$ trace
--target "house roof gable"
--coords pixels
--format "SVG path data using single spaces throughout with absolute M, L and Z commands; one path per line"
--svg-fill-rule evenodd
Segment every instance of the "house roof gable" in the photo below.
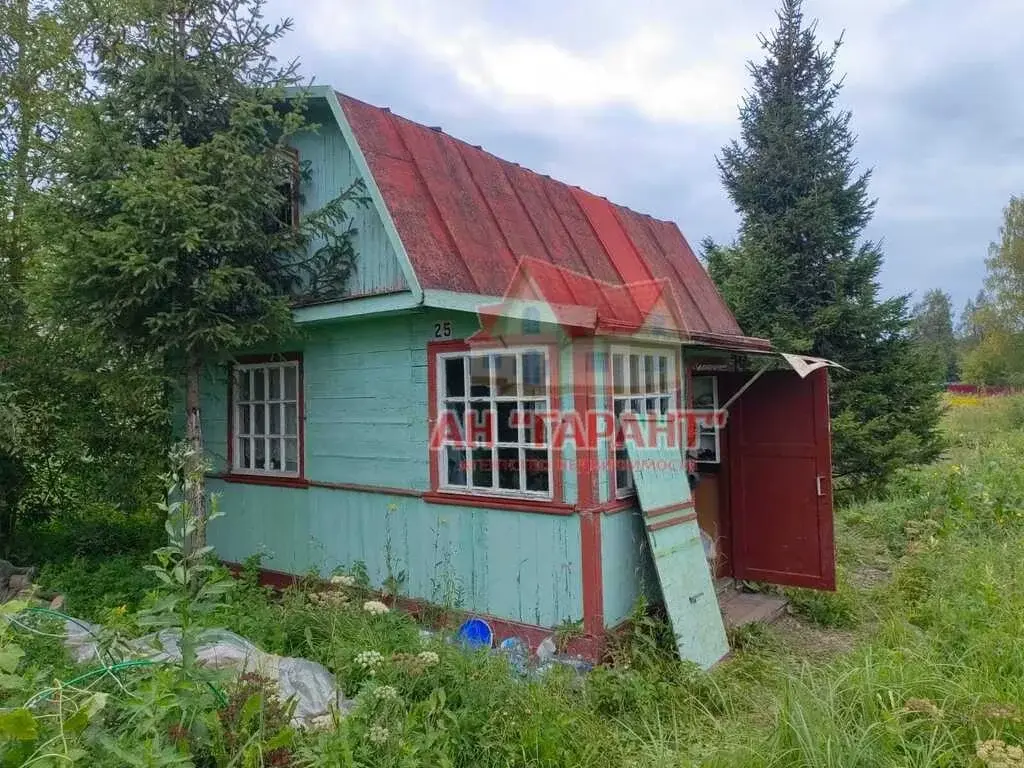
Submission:
M 718 291 L 675 223 L 657 220 L 497 157 L 476 146 L 338 92 L 341 117 L 357 146 L 421 289 L 505 298 L 526 259 L 535 273 L 549 266 L 544 298 L 550 303 L 595 308 L 600 323 L 635 327 L 646 322 L 646 312 L 637 302 L 639 293 L 628 285 L 655 284 L 657 296 L 671 295 L 681 329 L 695 338 L 745 338 Z M 750 339 L 751 346 L 766 346 L 766 341 Z

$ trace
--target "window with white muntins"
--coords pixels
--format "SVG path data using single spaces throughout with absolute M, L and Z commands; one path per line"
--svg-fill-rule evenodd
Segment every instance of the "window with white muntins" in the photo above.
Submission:
M 611 352 L 612 396 L 616 425 L 615 456 L 615 480 L 616 496 L 620 498 L 632 495 L 635 491 L 619 418 L 625 413 L 665 415 L 676 406 L 676 354 L 662 350 L 613 347 Z
M 233 471 L 239 473 L 292 477 L 300 476 L 299 383 L 299 360 L 238 365 L 234 367 L 234 401 L 232 427 Z
M 551 499 L 553 484 L 550 427 L 543 415 L 550 412 L 551 372 L 547 349 L 523 347 L 489 351 L 465 351 L 437 354 L 437 410 L 439 417 L 457 425 L 457 435 L 446 434 L 439 449 L 439 488 L 447 491 L 474 492 L 488 495 Z

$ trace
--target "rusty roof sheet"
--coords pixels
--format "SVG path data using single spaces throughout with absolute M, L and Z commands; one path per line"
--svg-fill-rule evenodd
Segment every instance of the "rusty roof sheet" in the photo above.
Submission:
M 721 336 L 753 349 L 769 346 L 765 340 L 745 338 L 719 292 L 676 225 L 641 214 L 590 193 L 523 168 L 451 136 L 339 93 L 338 100 L 362 150 L 422 288 L 505 297 L 524 258 L 530 261 L 532 274 L 543 274 L 544 296 L 553 303 L 593 307 L 605 325 L 638 326 L 652 301 L 642 296 L 671 296 L 682 327 L 693 339 L 713 341 Z

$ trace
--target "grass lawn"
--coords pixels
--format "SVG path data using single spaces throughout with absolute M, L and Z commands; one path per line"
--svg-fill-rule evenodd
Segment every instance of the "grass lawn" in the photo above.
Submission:
M 838 510 L 839 588 L 835 594 L 790 591 L 794 614 L 771 626 L 751 625 L 733 635 L 734 654 L 708 675 L 674 659 L 667 627 L 642 617 L 613 653 L 616 664 L 599 668 L 584 679 L 557 672 L 530 683 L 513 678 L 503 658 L 468 654 L 439 641 L 424 645 L 416 624 L 396 612 L 376 616 L 361 608 L 366 595 L 360 585 L 333 589 L 348 602 L 325 607 L 314 586 L 276 597 L 245 580 L 204 623 L 232 628 L 272 652 L 315 659 L 330 668 L 358 707 L 334 729 L 292 736 L 285 751 L 250 750 L 233 762 L 191 732 L 175 743 L 184 765 L 491 766 L 744 766 L 827 767 L 1024 766 L 1024 611 L 1024 397 L 956 400 L 945 418 L 952 447 L 943 462 L 899 476 L 885 499 Z M 134 609 L 155 599 L 136 555 L 52 562 L 43 571 L 44 582 L 67 593 L 69 612 L 132 629 Z M 127 694 L 113 691 L 103 727 L 107 740 L 139 755 L 161 738 L 129 727 Z M 81 737 L 88 765 L 118 765 L 113 746 Z M 28 653 L 21 666 L 58 664 L 39 637 L 22 644 Z M 248 746 L 269 739 L 268 724 L 249 725 Z M 201 714 L 226 723 L 223 711 Z

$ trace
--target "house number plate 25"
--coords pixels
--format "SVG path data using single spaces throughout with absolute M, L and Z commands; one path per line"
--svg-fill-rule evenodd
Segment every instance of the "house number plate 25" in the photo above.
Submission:
M 433 323 L 433 338 L 450 338 L 452 335 L 452 326 L 451 321 L 442 321 Z

